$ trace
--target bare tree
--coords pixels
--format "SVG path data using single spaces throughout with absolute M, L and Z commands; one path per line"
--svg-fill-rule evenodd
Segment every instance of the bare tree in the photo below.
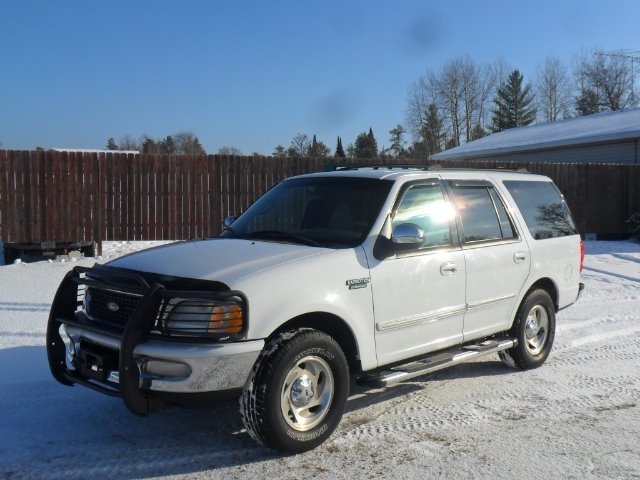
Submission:
M 445 63 L 440 74 L 434 81 L 437 86 L 437 91 L 440 98 L 441 104 L 444 108 L 445 118 L 450 128 L 450 137 L 449 144 L 457 147 L 460 143 L 464 115 L 462 111 L 463 99 L 463 80 L 461 77 L 461 68 L 459 58 Z
M 185 131 L 173 135 L 172 137 L 175 143 L 176 153 L 181 154 L 189 155 L 193 155 L 206 154 L 206 152 L 200 143 L 198 137 L 191 132 Z
M 309 150 L 311 143 L 307 135 L 303 133 L 297 133 L 293 138 L 291 142 L 290 146 L 288 150 L 288 156 L 293 157 L 305 157 Z
M 409 87 L 407 97 L 407 107 L 405 115 L 406 122 L 412 135 L 415 140 L 422 140 L 422 135 L 428 114 L 430 105 L 437 105 L 437 98 L 436 87 L 430 80 L 435 79 L 434 75 L 429 72 L 421 77 Z
M 459 75 L 461 79 L 462 87 L 462 108 L 465 137 L 467 142 L 471 141 L 474 125 L 479 123 L 480 105 L 482 94 L 482 81 L 481 83 L 482 68 L 468 56 L 463 58 L 459 59 L 458 64 Z
M 240 156 L 243 154 L 242 153 L 238 148 L 230 146 L 223 146 L 218 149 L 218 154 L 221 155 L 236 156 Z
M 548 56 L 538 67 L 536 83 L 535 82 L 536 93 L 536 97 L 538 101 L 538 111 L 541 115 L 544 121 L 554 121 L 568 117 L 570 113 L 572 96 L 570 78 L 566 68 L 556 56 Z
M 141 144 L 130 135 L 127 134 L 123 137 L 122 137 L 119 143 L 119 150 L 141 150 Z
M 595 52 L 591 54 L 583 52 L 577 59 L 574 73 L 579 87 L 578 103 L 588 98 L 592 102 L 596 102 L 599 110 L 610 110 L 615 111 L 636 106 L 636 100 L 634 96 L 634 89 L 631 63 L 627 57 L 621 55 L 611 54 L 604 52 Z
M 438 139 L 441 131 L 443 142 L 449 146 L 457 146 L 462 141 L 470 141 L 477 137 L 487 122 L 487 113 L 494 94 L 498 76 L 494 73 L 493 65 L 479 65 L 468 56 L 454 59 L 447 62 L 439 72 L 429 72 L 412 85 L 408 90 L 406 118 L 407 124 L 415 142 L 422 142 L 429 145 L 433 144 L 433 119 L 438 116 L 442 124 L 438 129 Z M 427 127 L 427 122 L 432 125 Z M 504 66 L 503 62 L 498 66 Z

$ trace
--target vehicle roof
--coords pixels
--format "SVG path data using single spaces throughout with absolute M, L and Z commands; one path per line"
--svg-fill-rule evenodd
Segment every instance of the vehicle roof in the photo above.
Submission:
M 443 179 L 458 178 L 465 178 L 469 179 L 480 178 L 498 180 L 516 180 L 549 181 L 548 177 L 523 171 L 519 171 L 504 169 L 493 169 L 439 168 L 427 169 L 427 167 L 405 167 L 400 166 L 381 166 L 352 168 L 326 172 L 322 172 L 300 175 L 292 178 L 305 178 L 322 176 L 327 177 L 339 177 L 366 178 L 395 181 L 399 180 L 428 178 L 439 177 Z

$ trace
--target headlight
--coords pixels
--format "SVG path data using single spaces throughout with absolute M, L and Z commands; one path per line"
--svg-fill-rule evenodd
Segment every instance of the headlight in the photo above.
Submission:
M 238 303 L 192 299 L 173 299 L 168 302 L 162 314 L 162 321 L 165 332 L 174 335 L 231 335 L 240 333 L 244 325 L 244 313 L 242 308 Z

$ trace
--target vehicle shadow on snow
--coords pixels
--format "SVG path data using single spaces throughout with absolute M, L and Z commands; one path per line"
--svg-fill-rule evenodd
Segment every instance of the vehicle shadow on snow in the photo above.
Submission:
M 170 408 L 156 413 L 147 418 L 135 417 L 128 412 L 120 400 L 106 397 L 80 387 L 69 388 L 58 384 L 50 378 L 44 379 L 48 369 L 44 347 L 22 347 L 15 349 L 0 350 L 0 365 L 9 365 L 28 360 L 23 372 L 36 381 L 29 384 L 29 399 L 25 401 L 25 392 L 19 388 L 9 397 L 0 396 L 0 407 L 12 409 L 19 401 L 23 405 L 12 422 L 26 440 L 22 444 L 13 446 L 8 443 L 3 448 L 15 449 L 15 461 L 9 463 L 9 470 L 37 477 L 45 472 L 52 478 L 86 478 L 91 476 L 130 479 L 161 475 L 183 475 L 259 463 L 287 456 L 256 445 L 244 429 L 239 415 L 237 398 L 219 398 L 211 401 L 206 408 Z M 496 360 L 465 364 L 421 377 L 407 383 L 384 389 L 373 389 L 352 384 L 351 398 L 346 407 L 346 415 L 333 439 L 363 423 L 376 420 L 374 416 L 369 420 L 366 411 L 368 407 L 422 391 L 425 395 L 438 394 L 429 392 L 430 381 L 499 375 L 513 372 Z
M 378 404 L 416 392 L 423 392 L 428 395 L 431 382 L 435 380 L 448 380 L 483 377 L 511 374 L 516 373 L 515 369 L 508 368 L 500 361 L 485 360 L 461 364 L 415 378 L 403 383 L 384 388 L 375 388 L 358 385 L 352 381 L 350 393 L 352 399 L 348 403 L 345 410 L 345 414 L 350 413 Z

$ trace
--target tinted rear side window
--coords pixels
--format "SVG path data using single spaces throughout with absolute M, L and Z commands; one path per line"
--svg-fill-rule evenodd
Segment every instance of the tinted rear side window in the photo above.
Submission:
M 500 224 L 494 204 L 490 193 L 490 189 L 486 187 L 454 187 L 452 189 L 455 201 L 460 217 L 464 234 L 463 239 L 464 243 L 494 240 L 499 240 L 503 238 Z M 509 236 L 513 236 L 510 231 Z
M 550 182 L 514 181 L 503 181 L 504 184 L 514 199 L 523 216 L 529 230 L 534 239 L 543 239 L 574 235 L 578 233 L 568 208 L 556 187 Z

